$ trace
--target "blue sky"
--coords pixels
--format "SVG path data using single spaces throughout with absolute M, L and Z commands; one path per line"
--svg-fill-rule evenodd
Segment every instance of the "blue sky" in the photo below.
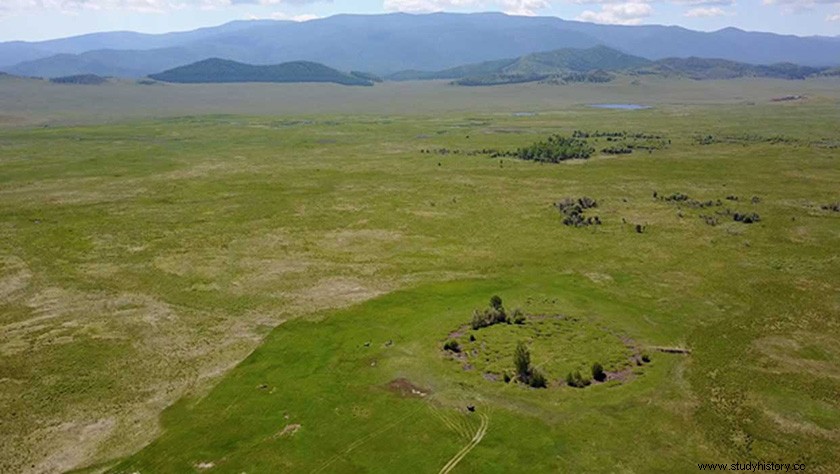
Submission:
M 125 30 L 148 32 L 166 32 L 215 25 L 234 20 L 258 18 L 290 19 L 300 21 L 342 13 L 364 13 L 449 11 L 454 12 L 501 11 L 512 14 L 553 16 L 601 23 L 678 25 L 697 30 L 714 30 L 729 26 L 750 30 L 802 35 L 840 35 L 840 0 L 0 0 L 0 41 L 17 40 L 39 40 L 98 31 Z

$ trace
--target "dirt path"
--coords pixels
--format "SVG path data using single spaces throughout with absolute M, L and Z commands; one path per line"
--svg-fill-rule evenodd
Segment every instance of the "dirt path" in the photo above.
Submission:
M 439 474 L 447 474 L 452 471 L 463 458 L 474 448 L 478 445 L 486 434 L 489 423 L 489 417 L 484 414 L 480 415 L 481 420 L 481 424 L 473 437 L 468 444 L 461 449 L 439 472 Z

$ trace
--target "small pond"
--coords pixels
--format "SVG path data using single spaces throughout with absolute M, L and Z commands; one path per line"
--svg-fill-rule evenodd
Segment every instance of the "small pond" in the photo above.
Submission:
M 591 104 L 588 106 L 594 108 L 609 109 L 632 110 L 640 110 L 653 108 L 647 105 L 633 104 Z

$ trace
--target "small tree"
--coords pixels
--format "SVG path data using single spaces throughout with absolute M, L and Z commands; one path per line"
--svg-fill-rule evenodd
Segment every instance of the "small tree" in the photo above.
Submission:
M 601 364 L 597 362 L 592 365 L 592 375 L 594 380 L 601 382 L 603 382 L 607 377 Z
M 502 299 L 497 295 L 493 295 L 490 299 L 490 307 L 498 311 L 502 311 L 503 305 Z
M 514 362 L 516 373 L 522 381 L 526 381 L 527 383 L 531 371 L 530 362 L 530 354 L 524 343 L 519 342 L 514 353 Z

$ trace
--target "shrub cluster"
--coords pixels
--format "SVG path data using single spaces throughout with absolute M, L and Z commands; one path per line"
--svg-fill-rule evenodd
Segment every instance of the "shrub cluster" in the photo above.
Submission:
M 567 198 L 556 203 L 555 206 L 564 217 L 562 223 L 567 226 L 580 227 L 595 225 L 601 225 L 601 221 L 599 216 L 594 216 L 588 217 L 584 216 L 584 211 L 598 207 L 597 201 L 587 197 L 583 197 L 578 199 Z
M 531 366 L 530 357 L 530 353 L 524 343 L 519 342 L 514 353 L 514 364 L 517 376 L 519 380 L 535 388 L 547 388 L 547 379 L 542 373 L 535 368 Z
M 836 212 L 840 212 L 840 202 L 835 202 L 837 203 L 831 203 L 820 207 L 824 210 Z
M 444 344 L 443 349 L 450 352 L 456 353 L 460 353 L 462 351 L 458 342 L 454 340 L 449 340 Z
M 501 323 L 507 323 L 524 324 L 526 318 L 520 309 L 515 309 L 509 317 L 504 307 L 502 300 L 499 296 L 495 295 L 490 298 L 489 307 L 483 310 L 474 310 L 473 317 L 471 323 L 472 330 L 475 330 Z
M 739 213 L 735 212 L 733 216 L 734 221 L 739 222 L 746 224 L 751 224 L 760 221 L 760 216 L 756 213 Z
M 591 380 L 583 377 L 579 371 L 569 372 L 566 378 L 566 382 L 568 386 L 579 388 L 583 388 L 591 384 Z
M 564 137 L 559 135 L 555 135 L 550 137 L 545 141 L 538 142 L 529 146 L 519 149 L 516 153 L 517 157 L 524 160 L 553 163 L 558 163 L 562 161 L 573 159 L 587 159 L 596 151 L 583 139 Z

